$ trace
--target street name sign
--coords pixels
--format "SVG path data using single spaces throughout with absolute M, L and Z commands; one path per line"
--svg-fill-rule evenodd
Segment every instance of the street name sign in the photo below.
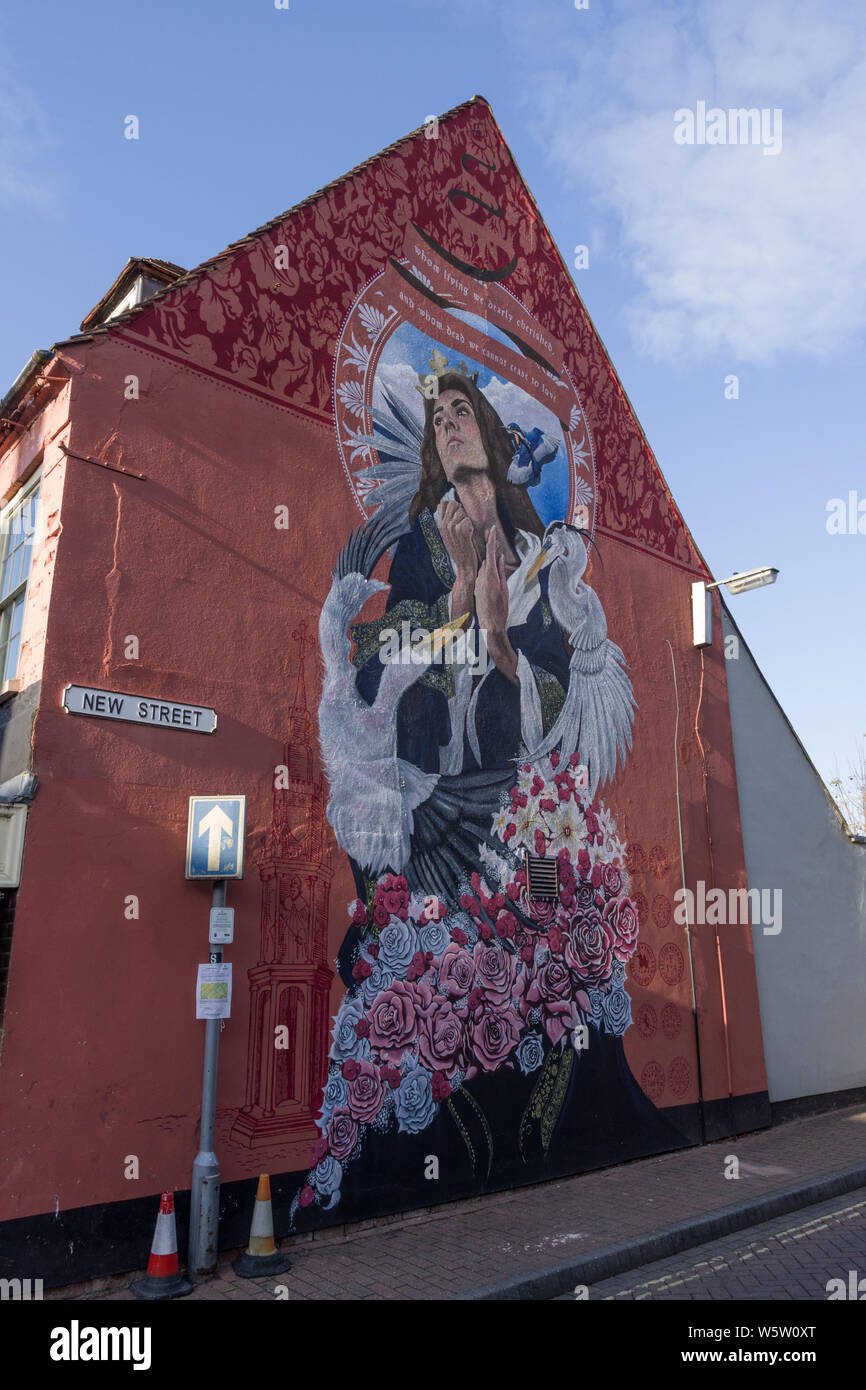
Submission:
M 209 734 L 215 732 L 217 724 L 216 712 L 210 708 L 69 684 L 63 691 L 63 707 L 67 713 Z
M 188 828 L 185 878 L 190 879 L 239 879 L 243 877 L 243 858 L 245 823 L 245 796 L 193 796 L 189 797 Z

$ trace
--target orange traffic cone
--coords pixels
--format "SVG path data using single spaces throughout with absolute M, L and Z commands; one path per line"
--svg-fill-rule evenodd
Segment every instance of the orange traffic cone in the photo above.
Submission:
M 192 1284 L 182 1277 L 179 1271 L 173 1192 L 163 1192 L 161 1198 L 146 1276 L 131 1285 L 132 1292 L 139 1298 L 147 1300 L 169 1299 L 183 1296 L 192 1292 Z
M 269 1175 L 264 1174 L 259 1177 L 253 1213 L 248 1248 L 234 1260 L 232 1267 L 236 1273 L 243 1277 L 252 1278 L 284 1272 L 291 1266 L 290 1260 L 276 1249 L 273 1233 L 273 1221 Z

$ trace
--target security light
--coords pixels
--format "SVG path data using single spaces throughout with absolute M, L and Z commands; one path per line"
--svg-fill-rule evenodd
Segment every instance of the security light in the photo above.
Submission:
M 761 567 L 740 573 L 736 572 L 726 579 L 708 584 L 702 581 L 692 583 L 693 645 L 698 648 L 711 645 L 712 639 L 712 615 L 710 591 L 724 585 L 733 596 L 752 589 L 775 583 L 779 571 L 774 567 Z

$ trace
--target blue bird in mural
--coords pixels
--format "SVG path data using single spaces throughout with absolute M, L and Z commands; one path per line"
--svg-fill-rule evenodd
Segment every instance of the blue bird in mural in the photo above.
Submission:
M 507 481 L 520 486 L 529 487 L 535 486 L 541 481 L 542 468 L 556 457 L 559 450 L 559 443 L 552 435 L 546 434 L 539 428 L 535 427 L 527 433 L 513 422 L 506 426 L 514 447 L 514 455 L 507 472 Z

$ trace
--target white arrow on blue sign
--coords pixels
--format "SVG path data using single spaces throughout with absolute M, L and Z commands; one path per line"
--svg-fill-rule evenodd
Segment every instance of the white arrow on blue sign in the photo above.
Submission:
M 185 878 L 190 879 L 242 879 L 245 824 L 245 796 L 190 796 L 189 802 L 187 848 Z

